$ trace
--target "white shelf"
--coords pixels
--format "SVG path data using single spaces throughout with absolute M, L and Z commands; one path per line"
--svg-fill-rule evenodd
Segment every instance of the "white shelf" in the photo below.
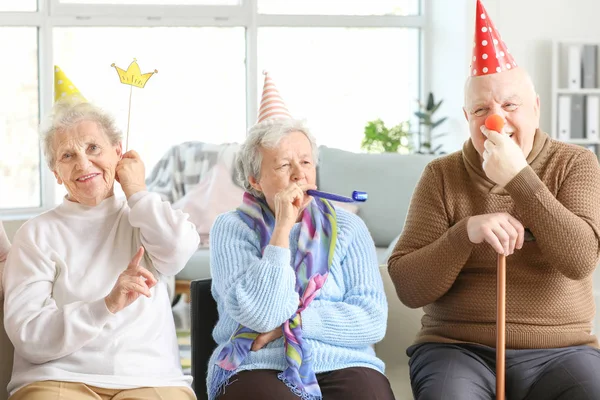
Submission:
M 572 89 L 568 89 L 558 88 L 560 89 L 556 89 L 556 93 L 559 94 L 584 94 L 582 95 L 591 94 L 595 94 L 600 95 L 600 88 L 592 88 Z
M 551 128 L 550 135 L 554 138 L 565 142 L 591 148 L 594 146 L 596 155 L 600 154 L 600 140 L 596 139 L 579 138 L 565 139 L 558 139 L 558 101 L 560 96 L 581 95 L 587 96 L 592 95 L 600 96 L 600 88 L 579 88 L 571 89 L 567 87 L 567 78 L 566 74 L 567 62 L 567 46 L 574 45 L 599 45 L 598 50 L 600 55 L 600 40 L 596 41 L 582 40 L 554 40 L 552 46 L 552 82 L 551 91 L 552 95 L 551 104 Z M 600 82 L 600 68 L 597 70 L 597 81 Z M 598 57 L 597 62 L 600 66 L 600 57 Z
M 584 45 L 588 44 L 593 45 L 598 44 L 598 41 L 595 41 L 587 39 L 583 39 L 579 40 L 575 39 L 565 39 L 567 40 L 563 40 L 557 41 L 561 44 L 569 45 L 571 44 L 580 45 Z

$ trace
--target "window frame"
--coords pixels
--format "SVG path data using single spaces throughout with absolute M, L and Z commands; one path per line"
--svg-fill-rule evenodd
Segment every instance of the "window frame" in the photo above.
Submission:
M 0 26 L 25 26 L 38 27 L 39 108 L 40 119 L 44 118 L 53 105 L 53 28 L 58 27 L 196 27 L 245 27 L 246 46 L 246 126 L 250 127 L 256 119 L 257 115 L 259 93 L 262 83 L 257 81 L 258 28 L 263 27 L 336 27 L 359 28 L 419 28 L 419 97 L 423 98 L 428 86 L 425 79 L 426 51 L 427 31 L 431 21 L 427 18 L 429 2 L 419 0 L 420 15 L 406 16 L 295 15 L 258 14 L 258 0 L 240 0 L 240 5 L 226 6 L 198 5 L 175 6 L 169 5 L 95 5 L 61 4 L 59 0 L 38 0 L 38 10 L 34 12 L 0 12 Z M 41 147 L 39 147 L 40 159 L 40 190 L 41 206 L 32 208 L 0 209 L 0 218 L 10 220 L 29 218 L 54 207 L 55 183 L 53 173 L 45 167 Z

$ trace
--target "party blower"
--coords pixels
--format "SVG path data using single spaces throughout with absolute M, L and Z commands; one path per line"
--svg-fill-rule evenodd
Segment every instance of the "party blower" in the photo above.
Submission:
M 505 349 L 506 329 L 505 325 L 506 321 L 506 256 L 503 254 L 498 254 L 497 269 L 497 307 L 496 332 L 496 399 L 505 399 Z M 493 114 L 486 118 L 485 123 L 486 128 L 498 132 L 502 132 L 504 121 L 502 117 L 496 114 Z
M 308 189 L 306 193 L 311 196 L 315 197 L 324 198 L 329 200 L 348 203 L 357 202 L 365 202 L 368 198 L 368 193 L 361 191 L 353 191 L 351 197 L 347 197 L 335 194 L 320 191 L 316 190 L 312 190 Z

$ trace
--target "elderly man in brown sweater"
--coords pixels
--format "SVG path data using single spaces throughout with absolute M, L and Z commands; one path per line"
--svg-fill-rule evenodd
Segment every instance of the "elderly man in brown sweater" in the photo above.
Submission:
M 597 339 L 591 332 L 595 310 L 592 286 L 592 275 L 598 263 L 600 244 L 600 168 L 596 156 L 587 149 L 553 140 L 539 128 L 539 100 L 529 76 L 511 60 L 494 69 L 482 52 L 474 54 L 475 65 L 465 87 L 465 115 L 469 123 L 471 137 L 460 151 L 435 160 L 427 166 L 415 190 L 403 232 L 388 263 L 389 271 L 401 301 L 409 307 L 423 307 L 425 313 L 416 343 L 409 348 L 411 382 L 415 399 L 495 399 L 496 271 L 497 252 L 507 255 L 506 351 L 506 391 L 508 399 L 555 400 L 600 399 L 600 352 Z M 483 122 L 491 114 L 499 114 L 505 121 L 503 132 L 488 131 Z M 478 10 L 477 16 L 489 20 L 484 10 Z M 523 240 L 531 232 L 534 240 Z

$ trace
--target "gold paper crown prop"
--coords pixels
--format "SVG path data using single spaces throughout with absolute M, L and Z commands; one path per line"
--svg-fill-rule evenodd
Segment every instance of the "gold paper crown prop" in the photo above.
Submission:
M 129 132 L 131 109 L 131 102 L 133 87 L 144 88 L 147 82 L 154 74 L 159 73 L 156 69 L 152 72 L 142 74 L 136 58 L 133 61 L 126 70 L 118 67 L 114 63 L 110 66 L 115 68 L 118 74 L 121 83 L 123 84 L 130 85 L 129 107 L 128 112 L 127 132 L 125 148 L 127 152 L 128 146 Z
M 134 60 L 129 66 L 126 71 L 120 68 L 114 63 L 110 65 L 115 68 L 119 76 L 121 83 L 143 88 L 152 75 L 159 72 L 156 69 L 152 72 L 142 74 L 139 66 L 135 57 Z

